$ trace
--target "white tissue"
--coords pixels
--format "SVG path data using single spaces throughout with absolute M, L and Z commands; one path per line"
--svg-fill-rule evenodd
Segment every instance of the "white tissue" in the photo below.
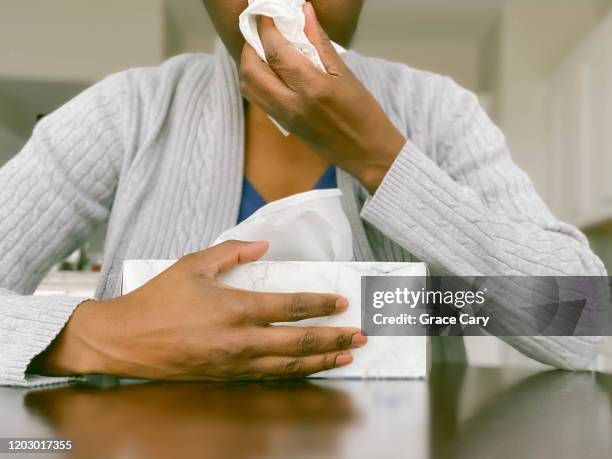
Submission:
M 223 233 L 212 245 L 229 240 L 259 241 L 258 240 L 270 241 L 270 248 L 261 260 L 282 261 L 351 261 L 353 257 L 352 244 L 352 233 L 349 221 L 343 210 L 341 202 L 342 191 L 336 189 L 330 190 L 316 190 L 299 194 L 268 204 L 257 211 L 250 217 L 238 225 Z
M 264 16 L 272 18 L 278 31 L 290 42 L 320 70 L 326 72 L 324 65 L 316 48 L 309 40 L 304 31 L 305 25 L 305 16 L 303 10 L 305 0 L 249 0 L 249 5 L 242 13 L 239 18 L 239 27 L 245 39 L 255 50 L 261 59 L 266 61 L 265 51 L 258 32 L 257 23 L 257 16 Z M 339 45 L 333 42 L 336 51 L 340 54 L 347 51 Z

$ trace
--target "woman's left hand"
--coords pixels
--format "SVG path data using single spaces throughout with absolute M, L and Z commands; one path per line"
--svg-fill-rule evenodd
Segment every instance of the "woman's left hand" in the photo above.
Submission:
M 241 91 L 247 99 L 265 111 L 290 132 L 300 137 L 313 151 L 357 178 L 371 193 L 375 192 L 393 162 L 407 141 L 389 119 L 375 98 L 355 76 L 339 56 L 318 21 L 310 3 L 305 4 L 306 25 L 305 32 L 319 53 L 328 74 L 319 70 L 278 32 L 270 18 L 261 17 L 259 23 L 259 33 L 266 52 L 267 63 L 262 61 L 250 45 L 245 44 L 240 65 Z

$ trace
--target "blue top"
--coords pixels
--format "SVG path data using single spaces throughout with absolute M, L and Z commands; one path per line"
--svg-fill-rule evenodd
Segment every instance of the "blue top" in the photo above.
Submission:
M 265 200 L 245 177 L 243 180 L 243 184 L 241 201 L 238 219 L 238 223 L 240 223 L 249 217 L 260 208 L 267 204 Z M 337 188 L 336 167 L 330 166 L 317 182 L 314 187 L 314 189 L 330 189 Z

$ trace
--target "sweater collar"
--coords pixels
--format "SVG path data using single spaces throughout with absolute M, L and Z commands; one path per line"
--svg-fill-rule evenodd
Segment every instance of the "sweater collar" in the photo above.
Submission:
M 207 237 L 211 243 L 224 231 L 234 226 L 237 221 L 242 191 L 242 183 L 244 167 L 245 130 L 243 98 L 239 90 L 238 72 L 235 64 L 221 41 L 215 43 L 214 64 L 211 86 L 207 92 L 203 107 L 203 122 L 199 127 L 200 150 L 205 157 L 204 161 L 211 167 L 206 167 L 208 174 L 207 178 L 211 192 L 211 198 L 221 200 L 224 204 L 216 207 L 215 215 L 210 215 L 210 232 Z

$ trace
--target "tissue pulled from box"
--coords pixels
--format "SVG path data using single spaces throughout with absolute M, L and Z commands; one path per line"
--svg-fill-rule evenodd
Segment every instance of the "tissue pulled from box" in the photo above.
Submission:
M 239 27 L 246 41 L 252 46 L 263 61 L 267 61 L 265 51 L 258 31 L 257 16 L 264 16 L 272 18 L 278 31 L 320 70 L 326 72 L 324 65 L 316 48 L 310 41 L 305 33 L 305 17 L 303 9 L 305 0 L 249 0 L 249 5 L 242 13 L 239 18 Z M 333 42 L 336 51 L 340 54 L 346 51 L 343 47 Z
M 353 257 L 352 236 L 351 226 L 343 209 L 341 200 L 342 192 L 336 188 L 330 190 L 316 190 L 291 196 L 271 203 L 261 208 L 243 222 L 221 234 L 213 244 L 213 246 L 228 240 L 256 241 L 264 240 L 270 242 L 270 248 L 261 260 L 282 261 L 351 261 Z

